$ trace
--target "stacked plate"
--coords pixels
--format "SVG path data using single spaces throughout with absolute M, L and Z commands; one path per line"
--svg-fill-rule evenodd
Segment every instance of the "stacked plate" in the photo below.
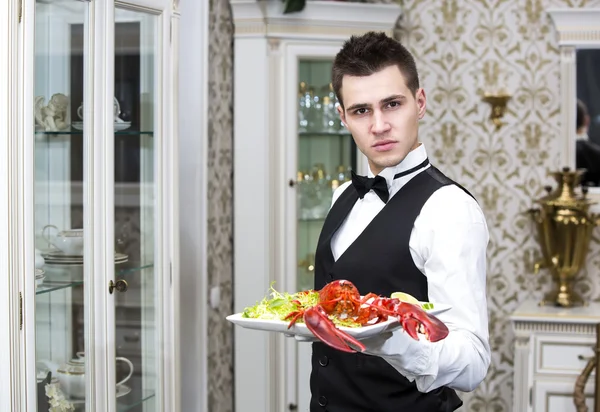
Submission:
M 68 255 L 61 251 L 49 251 L 42 254 L 46 265 L 83 265 L 84 260 L 83 255 Z M 119 264 L 124 263 L 128 261 L 128 255 L 120 253 L 115 253 L 115 264 Z
M 45 271 L 42 269 L 36 268 L 35 271 L 35 273 L 36 287 L 40 285 L 43 281 L 45 277 Z

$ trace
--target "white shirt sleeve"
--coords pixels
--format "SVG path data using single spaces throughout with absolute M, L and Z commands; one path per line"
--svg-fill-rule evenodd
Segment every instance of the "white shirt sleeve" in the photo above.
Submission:
M 411 381 L 415 381 L 420 392 L 428 392 L 442 386 L 446 386 L 461 391 L 473 391 L 486 376 L 491 359 L 489 343 L 487 302 L 486 295 L 486 253 L 489 237 L 484 215 L 476 201 L 454 184 L 439 189 L 429 198 L 415 222 L 410 241 L 410 249 L 415 265 L 427 276 L 429 301 L 452 305 L 452 309 L 436 316 L 450 328 L 450 334 L 443 340 L 433 343 L 422 338 L 418 341 L 412 339 L 401 329 L 396 330 L 389 339 L 368 343 L 367 353 L 380 356 Z

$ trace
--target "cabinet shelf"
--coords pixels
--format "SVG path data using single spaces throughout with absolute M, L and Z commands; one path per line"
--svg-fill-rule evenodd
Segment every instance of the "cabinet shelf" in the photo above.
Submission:
M 134 391 L 117 400 L 117 412 L 124 412 L 129 411 L 133 409 L 147 401 L 155 397 L 155 393 L 148 391 Z
M 71 288 L 82 285 L 84 281 L 75 281 L 73 282 L 54 282 L 44 283 L 36 288 L 36 295 L 46 294 L 51 292 L 64 289 Z
M 35 131 L 35 135 L 44 135 L 53 136 L 66 135 L 64 136 L 79 135 L 79 136 L 83 135 L 83 131 L 74 129 L 73 130 L 57 131 Z M 127 135 L 137 136 L 142 135 L 153 136 L 153 131 L 148 131 L 126 130 L 116 131 L 113 134 L 118 136 Z
M 45 282 L 38 286 L 36 290 L 36 295 L 44 294 L 59 290 L 76 287 L 84 284 L 83 280 L 78 280 L 76 281 L 51 281 Z M 133 273 L 146 269 L 153 268 L 154 264 L 152 263 L 148 263 L 150 264 L 134 266 L 121 269 L 115 271 L 117 276 L 131 275 Z M 78 270 L 81 270 L 81 266 L 74 266 L 73 269 L 78 268 Z M 70 269 L 64 269 L 67 271 Z

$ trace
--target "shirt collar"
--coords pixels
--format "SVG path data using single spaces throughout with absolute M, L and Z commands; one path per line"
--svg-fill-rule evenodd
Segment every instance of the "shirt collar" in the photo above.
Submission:
M 391 186 L 393 181 L 396 174 L 412 168 L 417 166 L 424 161 L 427 157 L 427 153 L 424 144 L 421 142 L 417 148 L 409 152 L 405 158 L 401 162 L 395 166 L 389 167 L 382 170 L 379 175 L 385 178 L 389 189 Z M 375 177 L 369 166 L 368 175 L 370 177 Z

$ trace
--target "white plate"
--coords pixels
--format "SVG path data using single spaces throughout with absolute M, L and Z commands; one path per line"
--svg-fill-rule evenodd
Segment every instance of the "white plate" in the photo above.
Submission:
M 273 332 L 279 332 L 288 334 L 309 337 L 313 337 L 312 333 L 304 323 L 296 323 L 288 330 L 289 321 L 287 321 L 246 318 L 242 317 L 242 313 L 238 313 L 227 316 L 226 319 L 232 323 L 248 329 L 259 330 Z M 388 319 L 387 321 L 363 327 L 355 328 L 341 326 L 337 328 L 344 331 L 356 339 L 365 339 L 379 334 L 397 329 L 400 325 L 397 319 Z M 435 303 L 434 309 L 426 310 L 427 313 L 435 315 L 451 309 L 451 305 Z
M 286 321 L 243 318 L 241 313 L 229 315 L 226 319 L 235 324 L 248 329 L 263 330 L 263 331 L 278 332 L 294 335 L 309 337 L 313 337 L 312 333 L 304 323 L 296 323 L 288 330 L 288 322 Z M 357 328 L 353 328 L 341 326 L 337 328 L 344 331 L 356 339 L 363 339 L 380 334 L 386 331 L 395 329 L 400 326 L 396 319 L 389 319 L 386 321 L 373 325 Z

